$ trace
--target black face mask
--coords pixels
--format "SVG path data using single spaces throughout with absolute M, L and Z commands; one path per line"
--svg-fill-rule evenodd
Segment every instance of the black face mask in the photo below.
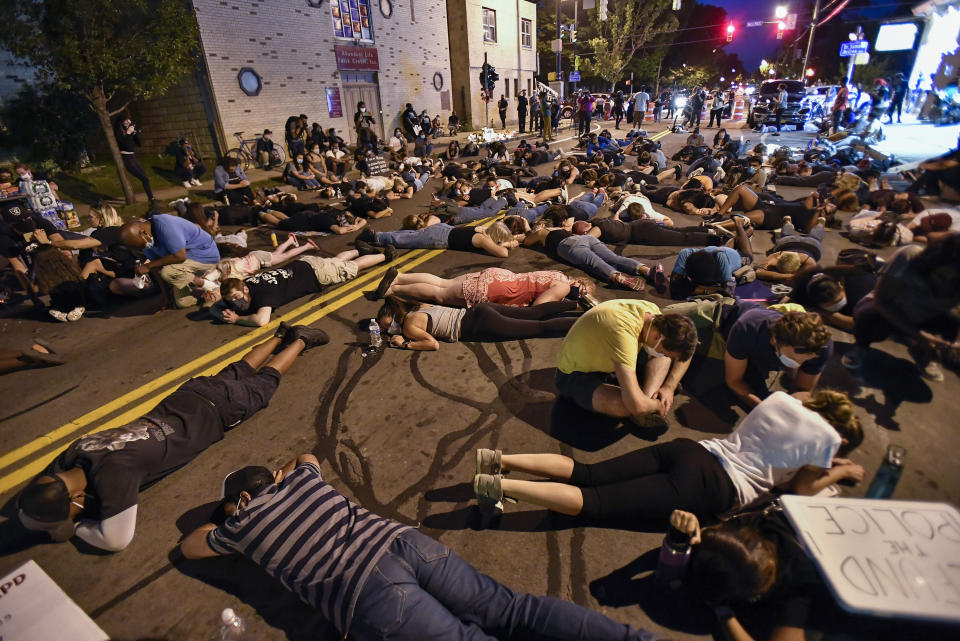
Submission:
M 244 298 L 232 300 L 226 302 L 229 308 L 236 312 L 246 312 L 250 307 L 250 301 Z

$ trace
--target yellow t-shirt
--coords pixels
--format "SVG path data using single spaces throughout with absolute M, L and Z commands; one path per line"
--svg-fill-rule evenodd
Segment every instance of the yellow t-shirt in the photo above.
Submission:
M 582 372 L 602 372 L 613 373 L 616 362 L 635 368 L 639 349 L 639 339 L 644 327 L 644 313 L 659 315 L 660 311 L 657 305 L 646 300 L 630 299 L 616 299 L 599 304 L 581 316 L 570 330 L 564 340 L 558 362 L 558 369 L 563 373 Z

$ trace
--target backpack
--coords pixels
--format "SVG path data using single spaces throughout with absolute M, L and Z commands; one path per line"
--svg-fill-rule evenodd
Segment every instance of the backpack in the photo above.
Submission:
M 725 335 L 721 332 L 720 327 L 726 311 L 736 307 L 738 303 L 737 299 L 719 294 L 692 297 L 689 301 L 664 306 L 661 310 L 662 313 L 676 313 L 691 319 L 696 327 L 698 336 L 698 343 L 695 353 L 711 358 L 720 359 L 724 357 L 726 346 Z

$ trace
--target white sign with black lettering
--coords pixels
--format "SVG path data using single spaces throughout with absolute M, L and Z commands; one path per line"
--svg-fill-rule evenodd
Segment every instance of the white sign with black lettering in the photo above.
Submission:
M 9 574 L 0 579 L 0 641 L 32 641 L 64 638 L 65 632 L 71 641 L 110 641 L 108 637 L 32 559 Z
M 780 498 L 787 515 L 841 606 L 853 612 L 879 615 L 960 622 L 960 512 L 950 504 L 934 502 L 811 497 L 784 495 Z
M 390 170 L 384 158 L 377 156 L 366 158 L 367 169 L 366 173 L 370 176 L 386 176 L 390 175 Z

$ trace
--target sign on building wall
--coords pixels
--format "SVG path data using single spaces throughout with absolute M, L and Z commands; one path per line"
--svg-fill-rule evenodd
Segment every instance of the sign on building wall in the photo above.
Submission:
M 441 110 L 451 110 L 451 96 L 449 90 L 444 90 L 440 92 L 441 106 Z
M 328 110 L 328 114 L 330 118 L 339 118 L 343 117 L 342 105 L 340 91 L 340 87 L 328 87 L 326 90 L 326 94 Z
M 356 70 L 375 71 L 379 70 L 379 63 L 378 50 L 374 47 L 346 46 L 340 46 L 338 45 L 334 47 L 338 70 Z

